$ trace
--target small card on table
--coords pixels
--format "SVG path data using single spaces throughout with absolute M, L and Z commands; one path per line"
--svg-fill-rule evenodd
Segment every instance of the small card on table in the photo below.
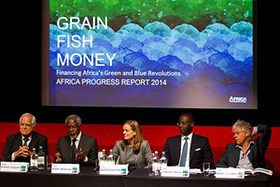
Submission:
M 1 164 L 1 171 L 8 172 L 26 172 L 28 171 L 29 163 L 27 162 L 10 162 L 2 161 Z
M 161 176 L 176 177 L 189 177 L 190 175 L 190 169 L 187 167 L 182 167 L 172 166 L 168 166 L 166 167 L 162 167 L 161 170 Z
M 80 173 L 80 166 L 79 164 L 57 163 L 52 163 L 51 172 L 51 173 L 62 174 L 76 174 Z
M 99 174 L 106 175 L 127 175 L 128 173 L 128 164 L 100 164 Z

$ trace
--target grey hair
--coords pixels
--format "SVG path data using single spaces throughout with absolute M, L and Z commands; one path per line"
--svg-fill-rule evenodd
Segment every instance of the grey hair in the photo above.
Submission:
M 36 119 L 34 115 L 30 113 L 26 113 L 22 114 L 19 120 L 19 123 L 21 123 L 23 117 L 26 116 L 30 116 L 31 118 L 31 123 L 32 127 L 35 127 L 36 125 Z
M 68 116 L 67 117 L 65 120 L 65 124 L 67 124 L 67 122 L 71 119 L 72 119 L 79 125 L 77 126 L 81 126 L 82 122 L 80 117 L 77 115 L 73 114 Z
M 244 120 L 239 119 L 233 124 L 232 129 L 233 132 L 235 129 L 239 129 L 243 131 L 249 132 L 250 136 L 251 139 L 252 137 L 252 127 L 250 123 Z

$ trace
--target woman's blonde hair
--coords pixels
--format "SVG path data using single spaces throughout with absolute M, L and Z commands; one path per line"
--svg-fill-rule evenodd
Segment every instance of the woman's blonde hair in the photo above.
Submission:
M 132 131 L 136 132 L 136 133 L 132 140 L 134 153 L 137 154 L 140 152 L 140 149 L 142 141 L 142 132 L 138 122 L 134 120 L 128 120 L 124 122 L 124 125 L 129 125 L 131 127 Z M 129 144 L 129 142 L 128 141 L 123 139 L 121 145 L 123 150 L 125 150 Z

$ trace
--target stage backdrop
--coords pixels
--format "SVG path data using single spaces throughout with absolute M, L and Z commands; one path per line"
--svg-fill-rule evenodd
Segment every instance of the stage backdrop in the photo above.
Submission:
M 42 104 L 48 106 L 76 106 L 113 107 L 180 108 L 257 109 L 256 80 L 256 64 L 254 56 L 254 17 L 255 11 L 252 0 L 237 0 L 233 1 L 223 0 L 158 0 L 154 1 L 146 0 L 59 0 L 44 1 L 43 63 L 42 68 Z

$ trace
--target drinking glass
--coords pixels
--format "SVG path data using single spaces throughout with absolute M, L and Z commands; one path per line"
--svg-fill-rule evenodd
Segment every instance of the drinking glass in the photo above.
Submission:
M 47 163 L 46 161 L 47 165 L 47 169 L 50 170 L 52 166 L 52 164 L 54 160 L 53 161 L 53 156 L 47 156 Z
M 205 176 L 209 176 L 210 174 L 210 163 L 208 162 L 204 162 L 203 165 L 203 173 Z
M 95 159 L 94 162 L 94 167 L 93 168 L 94 172 L 98 173 L 99 171 L 99 159 Z

